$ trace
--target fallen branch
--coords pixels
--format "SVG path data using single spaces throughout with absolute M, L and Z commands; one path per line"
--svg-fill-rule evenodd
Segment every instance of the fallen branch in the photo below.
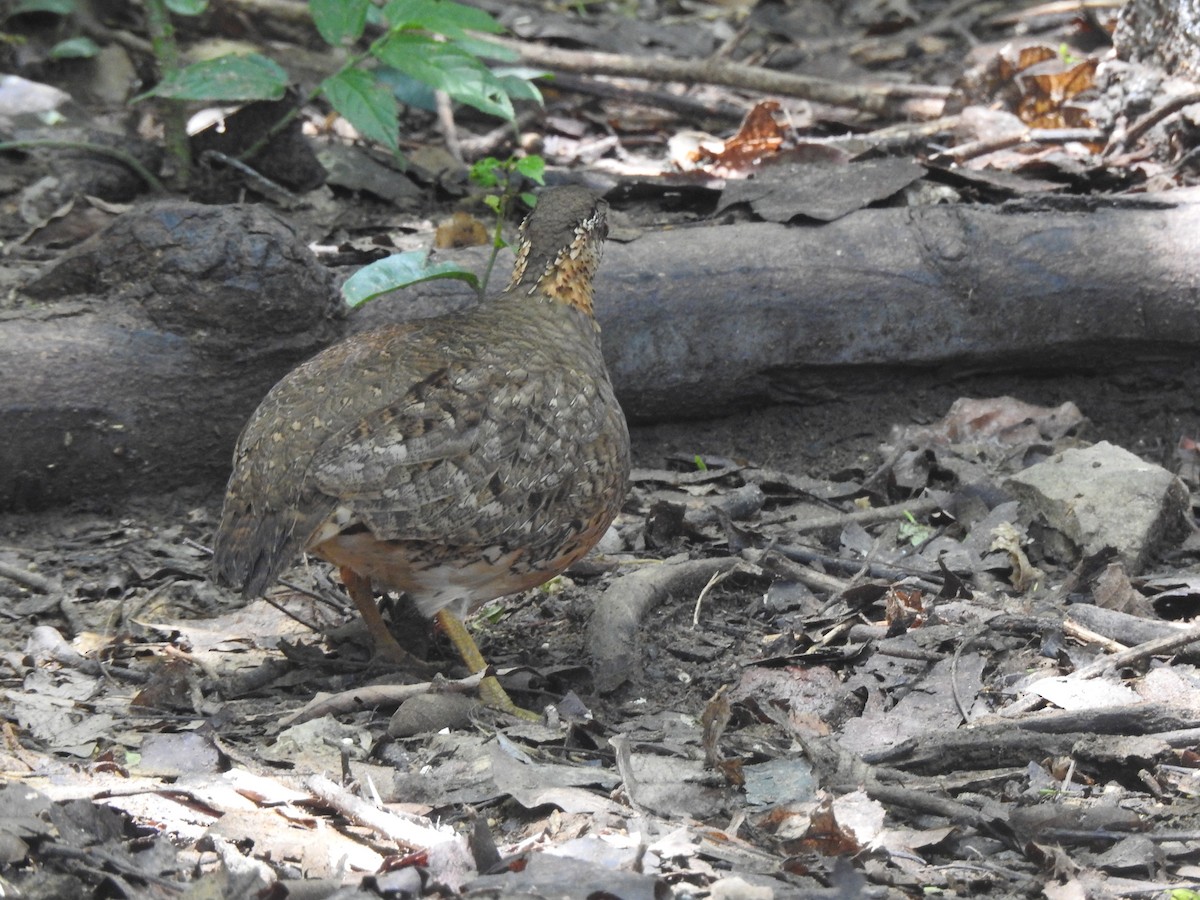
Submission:
M 314 775 L 305 780 L 305 787 L 321 802 L 355 823 L 371 829 L 381 836 L 411 850 L 422 850 L 457 838 L 455 832 L 447 826 L 437 827 L 413 818 L 404 817 L 376 807 L 357 797 L 324 776 Z
M 571 51 L 490 35 L 478 35 L 483 39 L 519 54 L 523 62 L 556 70 L 594 75 L 613 75 L 643 78 L 654 81 L 674 81 L 692 84 L 712 84 L 769 94 L 793 97 L 831 105 L 849 107 L 880 116 L 898 111 L 907 101 L 920 100 L 944 101 L 950 90 L 942 86 L 902 84 L 855 84 L 767 69 L 718 59 L 698 60 L 681 60 L 657 57 L 633 56 L 592 51 Z

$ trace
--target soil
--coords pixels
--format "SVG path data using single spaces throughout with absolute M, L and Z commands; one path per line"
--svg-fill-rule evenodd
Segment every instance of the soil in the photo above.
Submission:
M 440 634 L 405 611 L 403 597 L 383 598 L 395 632 L 442 673 L 431 681 L 372 661 L 362 626 L 328 566 L 300 560 L 267 598 L 243 599 L 209 581 L 209 547 L 223 497 L 218 483 L 0 517 L 0 683 L 0 889 L 28 897 L 272 896 L 673 897 L 757 898 L 971 896 L 1191 896 L 1200 884 L 1200 677 L 1195 650 L 1198 541 L 1165 528 L 1153 536 L 1152 569 L 1130 572 L 1109 552 L 1086 554 L 1014 508 L 1006 478 L 1063 451 L 1106 440 L 1180 476 L 1192 494 L 1186 518 L 1194 531 L 1198 411 L 1190 372 L 1113 366 L 1109 372 L 988 374 L 916 369 L 885 373 L 890 389 L 878 392 L 879 373 L 845 372 L 844 389 L 713 419 L 635 425 L 633 486 L 621 515 L 597 552 L 549 585 L 477 610 L 470 628 L 515 701 L 545 718 L 521 721 L 473 703 L 477 687 Z M 943 418 L 958 398 L 1012 398 L 1049 409 L 1073 401 L 1087 421 L 1056 432 L 1043 408 L 987 433 L 987 416 L 952 436 Z M 68 215 L 62 231 L 6 272 L 4 285 L 22 284 L 95 225 Z M 456 205 L 452 189 L 429 182 L 406 200 L 405 222 L 434 220 Z M 350 247 L 355 191 L 325 194 L 331 234 Z M 629 216 L 643 221 L 672 216 L 679 194 L 651 192 Z M 909 75 L 952 81 L 959 59 L 945 48 Z M 1123 627 L 1081 626 L 1084 608 L 1122 614 Z

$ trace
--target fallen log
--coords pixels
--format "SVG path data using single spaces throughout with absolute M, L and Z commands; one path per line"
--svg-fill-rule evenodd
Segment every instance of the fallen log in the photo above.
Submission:
M 1200 332 L 1200 191 L 1181 191 L 1118 203 L 1052 200 L 1033 205 L 865 209 L 825 225 L 703 225 L 644 234 L 628 244 L 609 242 L 596 296 L 609 365 L 622 402 L 634 422 L 716 416 L 764 402 L 800 402 L 841 391 L 852 381 L 863 392 L 894 390 L 897 373 L 921 369 L 950 372 L 1089 371 L 1111 376 L 1140 367 L 1194 367 Z M 239 210 L 254 222 L 210 230 L 205 241 L 180 243 L 154 206 L 157 225 L 118 224 L 69 255 L 27 288 L 40 301 L 0 315 L 0 434 L 0 508 L 26 507 L 222 481 L 238 429 L 275 379 L 342 331 L 430 313 L 465 302 L 461 286 L 435 281 L 378 301 L 346 320 L 337 321 L 326 278 L 299 241 L 264 237 L 266 212 Z M 114 263 L 127 258 L 143 259 L 140 269 Z
M 1099 373 L 1140 363 L 1193 359 L 1200 339 L 1200 190 L 1185 190 L 1122 202 L 1051 198 L 1039 204 L 866 209 L 827 224 L 799 226 L 753 223 L 730 226 L 699 226 L 648 233 L 628 244 L 610 243 L 597 281 L 596 302 L 610 371 L 628 416 L 641 421 L 721 415 L 753 403 L 790 400 L 837 390 L 849 374 L 860 373 L 885 391 L 897 367 L 995 372 L 1097 369 Z M 438 282 L 371 304 L 350 324 L 355 330 L 404 317 L 409 303 L 424 308 L 448 290 Z
M 250 411 L 281 375 L 336 337 L 338 303 L 330 276 L 288 226 L 261 207 L 210 207 L 165 201 L 119 217 L 106 231 L 81 245 L 26 287 L 26 300 L 0 313 L 0 510 L 34 510 L 58 504 L 154 493 L 189 484 L 219 483 L 228 476 L 234 442 Z

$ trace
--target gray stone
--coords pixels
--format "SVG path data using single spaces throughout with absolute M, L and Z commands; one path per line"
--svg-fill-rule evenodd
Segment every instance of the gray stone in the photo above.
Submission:
M 1157 549 L 1186 533 L 1189 492 L 1181 481 L 1166 470 L 1106 441 L 1090 447 L 1064 451 L 1009 478 L 1005 485 L 1021 503 L 1021 521 L 1030 524 L 1031 530 L 1046 529 L 1048 542 L 1070 547 L 1078 555 L 1090 555 L 1108 546 L 1114 547 L 1130 573 L 1141 572 Z

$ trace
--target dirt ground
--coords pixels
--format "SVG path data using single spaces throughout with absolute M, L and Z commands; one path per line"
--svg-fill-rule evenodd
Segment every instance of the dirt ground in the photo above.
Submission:
M 811 495 L 851 494 L 889 459 L 880 449 L 893 425 L 936 422 L 961 385 L 929 382 L 884 397 L 754 411 L 729 419 L 634 428 L 635 486 L 607 550 L 552 586 L 486 609 L 471 626 L 516 699 L 530 707 L 557 704 L 553 727 L 518 725 L 450 702 L 456 694 L 419 694 L 389 721 L 409 678 L 370 669 L 361 627 L 323 565 L 297 568 L 268 605 L 245 602 L 208 582 L 206 545 L 219 512 L 219 494 L 194 490 L 134 501 L 119 509 L 4 517 L 0 560 L 45 580 L 40 590 L 3 580 L 10 626 L 1 639 L 10 722 L 6 772 L 38 793 L 10 832 L 33 852 L 75 844 L 75 852 L 48 853 L 36 873 L 9 871 L 22 896 L 68 896 L 88 885 L 106 895 L 155 896 L 186 869 L 231 895 L 274 879 L 292 893 L 366 881 L 376 890 L 478 896 L 638 896 L 667 884 L 685 896 L 705 885 L 712 896 L 901 896 L 935 883 L 947 895 L 1030 895 L 1054 884 L 1041 848 L 1055 847 L 1098 896 L 1136 895 L 1165 873 L 1144 856 L 1106 864 L 1109 843 L 1135 841 L 1138 828 L 1169 828 L 1180 840 L 1153 846 L 1160 868 L 1191 857 L 1190 789 L 1181 784 L 1168 814 L 1161 789 L 1148 796 L 1131 768 L 1147 751 L 1127 747 L 1099 763 L 1060 741 L 974 760 L 990 736 L 989 713 L 1016 700 L 1010 685 L 1020 670 L 1044 670 L 1046 644 L 1065 622 L 1059 592 L 1067 572 L 1048 568 L 1046 583 L 1022 593 L 1003 583 L 963 601 L 924 599 L 929 619 L 906 635 L 880 623 L 888 578 L 851 579 L 819 602 L 792 571 L 753 551 L 796 536 L 767 524 L 795 501 L 799 481 Z M 1085 433 L 1162 456 L 1166 429 L 1191 406 L 1185 392 L 1139 404 L 1135 392 L 1093 378 L 1035 384 L 1017 380 L 969 386 L 1052 402 L 1065 397 L 1108 414 Z M 638 592 L 624 580 L 641 558 L 709 568 L 671 581 L 632 622 L 637 664 L 614 681 L 589 625 L 612 595 Z M 914 771 L 848 761 L 837 739 L 878 753 L 954 733 L 952 690 L 939 668 L 949 659 L 973 676 L 961 684 L 983 732 Z M 762 467 L 770 500 L 721 528 L 668 514 L 723 499 L 753 482 L 739 466 Z M 413 648 L 461 678 L 445 641 L 411 619 L 398 627 Z M 411 834 L 376 825 L 350 806 L 356 784 L 379 797 Z M 917 727 L 904 742 L 884 717 L 877 742 L 858 729 L 879 702 Z M 713 461 L 709 485 L 667 484 L 669 470 L 686 475 L 697 452 Z M 845 533 L 804 545 L 848 560 Z M 1178 720 L 1117 730 L 1151 733 L 1190 725 Z M 1154 574 L 1187 580 L 1186 558 Z M 261 868 L 237 874 L 236 859 L 257 859 Z M 709 574 L 727 570 L 731 578 L 705 589 Z M 1186 884 L 1186 866 L 1158 884 Z M 1074 758 L 1079 771 L 1050 773 Z
M 518 720 L 475 703 L 479 682 L 457 662 L 446 638 L 392 595 L 382 602 L 394 633 L 441 672 L 431 679 L 372 661 L 362 624 L 329 566 L 303 559 L 263 598 L 240 598 L 210 580 L 210 548 L 223 497 L 216 483 L 0 517 L 0 894 L 24 897 L 300 897 L 657 898 L 1146 897 L 1200 897 L 1200 663 L 1195 372 L 1167 362 L 1129 366 L 1083 372 L 845 371 L 842 388 L 721 418 L 634 425 L 632 487 L 620 516 L 595 553 L 544 587 L 477 609 L 469 627 L 512 697 L 542 721 Z M 763 174 L 757 154 L 785 147 L 794 163 L 894 153 L 953 168 L 989 187 L 953 200 L 1175 188 L 1194 181 L 1192 120 L 1166 114 L 1126 146 L 1117 89 L 1093 78 L 1113 38 L 1093 12 L 997 11 L 980 4 L 925 2 L 631 8 L 495 9 L 521 40 L 611 52 L 651 46 L 680 59 L 732 58 L 852 85 L 881 79 L 902 93 L 901 106 L 785 100 L 788 128 L 752 89 L 700 82 L 667 97 L 658 80 L 564 78 L 544 109 L 524 111 L 522 147 L 544 153 L 557 177 L 617 185 L 639 226 L 690 219 L 688 185 L 714 192 Z M 306 239 L 340 269 L 431 239 L 435 221 L 460 206 L 483 210 L 443 151 L 446 135 L 432 112 L 405 112 L 407 169 L 382 167 L 317 104 L 304 115 L 314 143 L 372 174 L 329 165 L 329 183 L 303 200 Z M 40 270 L 146 196 L 125 169 L 10 148 L 0 152 L 3 324 L 39 308 L 20 293 Z M 138 55 L 139 19 L 121 6 L 108 25 L 45 14 L 11 24 L 25 42 L 0 42 L 4 65 L 78 97 L 71 114 L 153 150 L 157 123 L 100 94 L 111 71 L 52 60 L 48 50 L 76 20 L 107 49 Z M 280 203 L 279 194 L 221 178 L 195 187 L 206 202 Z M 909 181 L 844 205 L 926 203 Z M 272 48 L 316 39 L 291 25 L 251 35 Z M 722 136 L 721 149 L 677 150 L 699 125 Z M 1028 72 L 1002 47 L 1019 37 L 1039 44 Z M 321 76 L 325 57 L 293 51 L 299 78 Z M 496 123 L 458 110 L 466 145 Z M 1065 497 L 1029 475 L 1071 469 Z M 959 105 L 938 131 L 919 133 L 948 97 Z M 245 12 L 196 24 L 220 35 Z

